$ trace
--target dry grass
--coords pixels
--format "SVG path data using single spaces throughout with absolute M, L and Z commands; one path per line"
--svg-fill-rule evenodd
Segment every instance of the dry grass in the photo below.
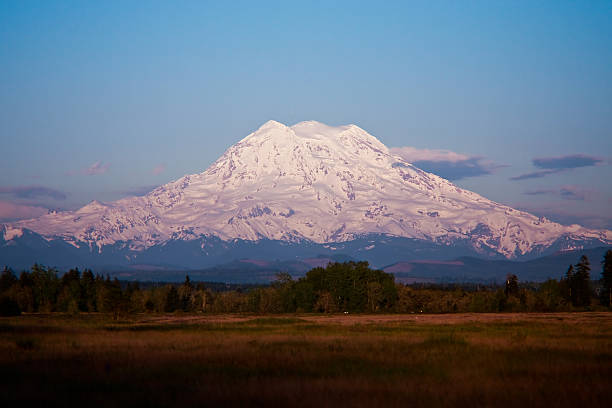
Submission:
M 612 395 L 612 313 L 582 313 L 578 314 L 525 314 L 269 316 L 222 315 L 218 316 L 141 316 L 115 323 L 100 315 L 62 316 L 27 316 L 0 319 L 0 403 L 5 406 L 27 403 L 63 406 L 176 406 L 410 406 L 609 406 Z

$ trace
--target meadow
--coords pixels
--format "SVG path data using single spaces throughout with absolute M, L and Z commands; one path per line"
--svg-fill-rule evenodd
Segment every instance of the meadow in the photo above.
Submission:
M 141 314 L 114 320 L 109 314 L 28 314 L 0 319 L 0 402 L 2 406 L 181 406 L 363 406 L 590 406 L 609 406 L 612 399 L 612 313 L 586 313 L 480 314 L 328 315 L 312 314 L 268 315 Z

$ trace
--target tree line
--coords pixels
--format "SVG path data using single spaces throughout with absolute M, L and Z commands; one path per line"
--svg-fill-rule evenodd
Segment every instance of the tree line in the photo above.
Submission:
M 303 312 L 326 313 L 346 312 L 351 313 L 442 313 L 465 312 L 546 312 L 584 310 L 594 307 L 610 307 L 612 299 L 612 249 L 604 255 L 601 280 L 594 285 L 590 275 L 591 268 L 587 256 L 582 256 L 576 265 L 571 265 L 561 280 L 550 279 L 542 283 L 520 283 L 516 275 L 508 275 L 504 285 L 468 287 L 459 285 L 429 285 L 419 284 L 407 285 L 396 283 L 392 274 L 370 268 L 367 262 L 332 263 L 325 267 L 312 268 L 304 277 L 295 280 L 287 273 L 280 273 L 271 285 L 240 290 L 221 291 L 203 283 L 193 283 L 187 275 L 183 284 L 163 284 L 144 288 L 137 282 L 124 282 L 86 270 L 72 269 L 62 275 L 55 269 L 35 264 L 31 269 L 17 275 L 6 267 L 0 276 L 0 315 L 16 315 L 22 312 L 63 312 L 67 313 L 96 312 L 112 314 L 115 319 L 122 315 L 133 313 L 171 313 L 180 311 L 194 313 L 282 313 Z

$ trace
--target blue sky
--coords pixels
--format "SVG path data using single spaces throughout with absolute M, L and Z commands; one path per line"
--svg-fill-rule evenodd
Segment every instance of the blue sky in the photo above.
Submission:
M 73 209 L 93 199 L 110 201 L 205 169 L 228 147 L 271 118 L 290 125 L 303 120 L 316 120 L 333 125 L 356 123 L 390 147 L 398 147 L 416 163 L 488 198 L 561 221 L 612 228 L 612 57 L 612 1 L 567 2 L 559 1 L 407 2 L 276 2 L 32 1 L 0 1 L 0 221 L 38 214 L 47 208 Z

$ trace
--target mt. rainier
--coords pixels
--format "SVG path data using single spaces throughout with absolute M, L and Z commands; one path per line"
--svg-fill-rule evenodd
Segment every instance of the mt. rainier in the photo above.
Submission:
M 355 125 L 332 127 L 314 121 L 302 122 L 290 127 L 271 120 L 229 149 L 203 173 L 187 176 L 157 188 L 143 197 L 130 197 L 110 203 L 92 202 L 79 210 L 51 213 L 37 218 L 0 226 L 0 263 L 13 264 L 40 262 L 52 263 L 59 253 L 85 263 L 121 265 L 143 263 L 163 263 L 193 267 L 210 265 L 227 256 L 240 257 L 240 248 L 253 248 L 264 243 L 292 249 L 285 255 L 299 256 L 302 247 L 309 255 L 321 250 L 351 250 L 364 260 L 384 241 L 404 242 L 388 262 L 419 256 L 415 251 L 426 249 L 428 254 L 459 248 L 463 251 L 489 257 L 522 258 L 557 250 L 611 244 L 612 232 L 591 230 L 576 225 L 564 226 L 494 202 L 430 173 L 424 172 L 394 155 L 377 139 Z

